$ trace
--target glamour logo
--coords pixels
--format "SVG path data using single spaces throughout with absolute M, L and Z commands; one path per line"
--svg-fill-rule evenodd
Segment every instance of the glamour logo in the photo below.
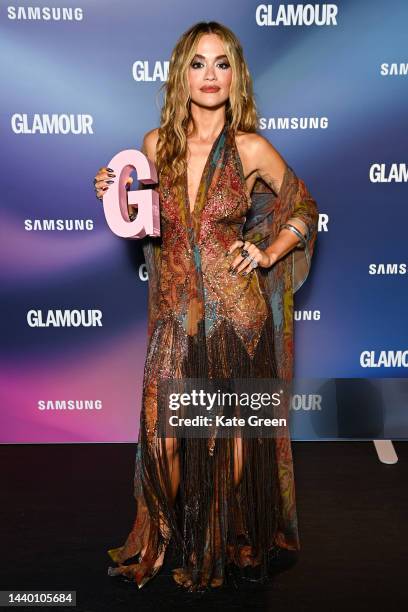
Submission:
M 320 320 L 321 318 L 321 311 L 319 310 L 295 310 L 294 313 L 294 320 L 297 321 L 301 321 Z
M 279 4 L 275 12 L 272 4 L 259 4 L 256 9 L 255 18 L 258 26 L 277 26 L 281 25 L 286 26 L 300 26 L 304 25 L 308 26 L 312 25 L 325 26 L 337 25 L 336 17 L 338 12 L 337 4 Z
M 406 263 L 385 263 L 387 264 L 382 263 L 378 264 L 373 263 L 369 265 L 369 275 L 405 275 L 407 272 L 407 267 Z
M 133 63 L 132 69 L 132 73 L 134 80 L 139 82 L 143 81 L 147 82 L 156 81 L 166 81 L 167 79 L 169 68 L 169 61 L 156 61 L 152 71 L 148 60 L 138 60 Z
M 83 9 L 78 7 L 48 7 L 28 6 L 7 6 L 7 15 L 10 20 L 24 20 L 57 21 L 83 21 Z
M 329 215 L 326 213 L 319 213 L 318 220 L 318 232 L 328 232 L 329 230 L 328 226 L 329 220 Z
M 383 163 L 375 163 L 370 166 L 369 175 L 370 181 L 375 183 L 380 182 L 395 182 L 399 183 L 408 181 L 408 168 L 406 163 L 392 163 L 389 169 L 387 169 L 387 164 Z
M 322 396 L 318 394 L 294 394 L 292 398 L 291 405 L 291 409 L 296 411 L 300 410 L 309 411 L 322 411 Z
M 49 310 L 44 312 L 41 310 L 29 310 L 27 313 L 27 322 L 30 327 L 97 327 L 102 326 L 102 311 L 95 309 L 71 309 L 61 310 Z
M 147 267 L 145 263 L 139 265 L 139 276 L 140 280 L 144 281 L 148 281 L 148 278 Z
M 380 67 L 380 75 L 385 76 L 407 76 L 408 72 L 408 63 L 392 63 L 390 64 L 386 63 L 382 63 Z
M 29 231 L 89 231 L 94 229 L 94 221 L 91 219 L 24 219 L 24 230 Z
M 103 407 L 101 400 L 38 400 L 38 409 L 42 411 L 47 410 L 55 411 L 74 410 L 101 410 Z
M 328 126 L 328 117 L 267 117 L 261 117 L 259 123 L 259 128 L 262 129 L 289 130 L 288 129 L 294 130 L 303 129 L 301 130 L 312 129 L 326 129 Z
M 27 114 L 16 114 L 11 116 L 11 129 L 16 134 L 67 134 L 81 135 L 86 134 L 94 134 L 92 127 L 93 121 L 93 116 L 86 114 L 40 114 L 35 114 L 31 117 Z
M 377 352 L 368 350 L 362 352 L 360 356 L 360 365 L 365 368 L 394 367 L 408 367 L 408 350 L 385 350 Z

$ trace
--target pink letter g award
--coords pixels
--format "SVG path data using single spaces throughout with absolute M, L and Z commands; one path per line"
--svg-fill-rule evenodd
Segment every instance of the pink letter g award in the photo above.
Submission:
M 147 235 L 154 236 L 160 236 L 159 194 L 152 189 L 127 191 L 125 185 L 132 171 L 136 170 L 138 180 L 144 184 L 152 184 L 157 183 L 157 174 L 155 166 L 143 153 L 137 150 L 130 149 L 119 152 L 106 165 L 113 170 L 116 176 L 103 198 L 103 207 L 107 223 L 112 232 L 121 238 L 140 239 Z M 137 209 L 137 216 L 133 221 L 129 221 L 128 205 Z

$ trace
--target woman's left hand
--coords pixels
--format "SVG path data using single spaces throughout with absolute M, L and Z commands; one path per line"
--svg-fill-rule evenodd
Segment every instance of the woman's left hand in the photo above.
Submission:
M 234 250 L 239 248 L 239 252 L 231 264 L 230 269 L 231 273 L 233 270 L 237 273 L 248 274 L 253 269 L 252 262 L 254 259 L 259 267 L 267 268 L 273 265 L 276 260 L 276 255 L 272 253 L 268 254 L 264 251 L 260 249 L 255 245 L 247 241 L 237 240 L 231 244 L 226 253 L 227 254 L 231 254 Z M 248 253 L 248 257 L 242 257 L 241 252 L 244 248 Z

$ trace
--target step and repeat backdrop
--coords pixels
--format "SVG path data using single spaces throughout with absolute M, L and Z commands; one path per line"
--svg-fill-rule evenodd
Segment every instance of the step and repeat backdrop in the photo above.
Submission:
M 159 125 L 159 115 L 171 51 L 180 34 L 197 21 L 217 20 L 235 31 L 241 42 L 252 74 L 260 117 L 259 132 L 269 139 L 308 187 L 320 207 L 319 232 L 311 273 L 295 297 L 295 376 L 299 386 L 292 408 L 292 438 L 302 440 L 393 438 L 408 439 L 407 207 L 408 153 L 407 93 L 408 65 L 406 34 L 408 3 L 404 0 L 345 0 L 333 3 L 260 3 L 250 0 L 208 0 L 202 5 L 185 0 L 34 2 L 0 2 L 1 94 L 1 271 L 2 311 L 0 443 L 132 442 L 137 440 L 146 349 L 147 277 L 140 241 L 121 239 L 110 232 L 93 189 L 93 178 L 97 170 L 123 149 L 140 149 L 144 133 Z

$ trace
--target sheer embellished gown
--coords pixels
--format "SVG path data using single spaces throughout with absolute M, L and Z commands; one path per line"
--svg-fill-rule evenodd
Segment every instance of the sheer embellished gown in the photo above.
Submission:
M 107 571 L 111 575 L 121 575 L 141 586 L 159 570 L 170 538 L 180 553 L 180 567 L 172 569 L 175 581 L 191 589 L 219 586 L 227 579 L 229 567 L 239 573 L 249 566 L 258 570 L 260 578 L 267 576 L 269 559 L 281 549 L 296 551 L 300 548 L 297 521 L 290 435 L 264 438 L 222 438 L 216 434 L 203 438 L 165 438 L 158 434 L 158 380 L 199 379 L 279 378 L 291 381 L 293 360 L 293 295 L 308 274 L 316 236 L 317 208 L 304 184 L 287 165 L 279 195 L 258 180 L 252 194 L 248 192 L 233 132 L 227 121 L 213 145 L 205 164 L 192 213 L 189 204 L 186 172 L 181 196 L 164 174 L 159 181 L 161 237 L 143 239 L 143 248 L 149 277 L 148 342 L 144 374 L 140 429 L 136 455 L 134 490 L 137 507 L 133 526 L 124 544 L 107 552 L 116 564 Z M 238 251 L 226 256 L 226 250 L 236 239 L 246 239 L 265 249 L 289 218 L 300 218 L 308 231 L 304 243 L 269 269 L 255 268 L 246 275 L 231 275 L 229 268 Z

